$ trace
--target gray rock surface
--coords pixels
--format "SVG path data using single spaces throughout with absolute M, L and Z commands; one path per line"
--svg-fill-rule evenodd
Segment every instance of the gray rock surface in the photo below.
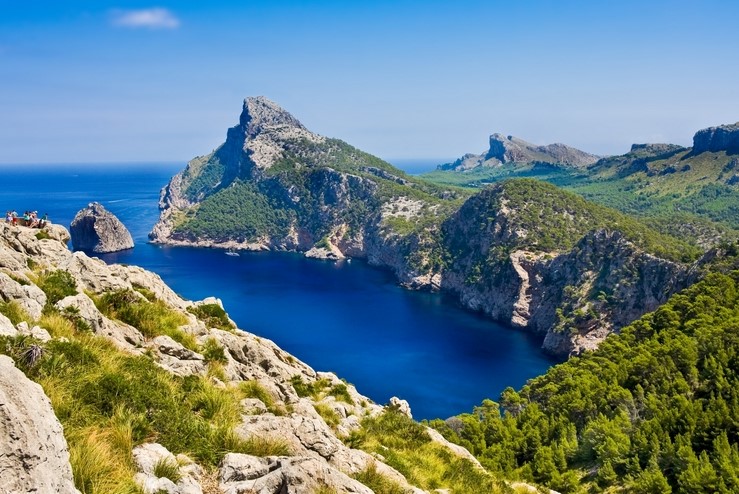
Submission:
M 62 427 L 55 415 L 50 402 L 39 385 L 29 380 L 20 370 L 16 369 L 12 360 L 8 356 L 0 355 L 0 439 L 0 491 L 7 493 L 37 493 L 73 494 L 78 492 L 74 486 L 68 450 Z
M 372 490 L 338 470 L 313 457 L 274 457 L 260 458 L 247 455 L 230 453 L 226 455 L 221 464 L 221 490 L 226 494 L 312 494 L 322 487 L 327 488 L 333 492 L 352 494 L 373 494 Z
M 186 455 L 180 455 L 176 457 L 163 446 L 156 443 L 145 443 L 134 448 L 132 453 L 138 472 L 133 480 L 142 488 L 145 494 L 160 494 L 164 491 L 168 494 L 204 494 L 199 481 L 203 474 L 203 469 L 194 463 Z M 181 477 L 176 483 L 168 478 L 158 477 L 155 472 L 158 463 L 166 463 L 170 465 L 177 465 Z
M 595 163 L 600 157 L 560 143 L 545 145 L 536 145 L 513 136 L 507 136 L 497 133 L 490 135 L 488 152 L 480 154 L 466 154 L 455 161 L 439 165 L 436 169 L 443 170 L 463 171 L 482 166 L 495 166 L 507 163 L 526 163 L 539 162 L 565 165 L 575 167 L 583 167 Z
M 693 141 L 693 154 L 697 154 L 703 152 L 716 152 L 725 151 L 730 154 L 739 153 L 739 121 L 737 123 L 712 127 L 698 131 L 694 136 Z
M 373 466 L 382 474 L 404 486 L 408 492 L 422 492 L 408 484 L 403 475 L 368 453 L 350 448 L 338 438 L 359 429 L 361 418 L 381 414 L 384 410 L 332 373 L 317 372 L 270 341 L 240 330 L 231 332 L 207 327 L 186 309 L 196 304 L 211 303 L 221 305 L 218 299 L 211 298 L 195 303 L 181 299 L 155 275 L 137 267 L 108 265 L 83 253 L 68 251 L 61 230 L 57 240 L 40 240 L 17 229 L 0 226 L 0 259 L 18 267 L 12 278 L 4 273 L 2 296 L 13 295 L 19 304 L 38 299 L 32 279 L 24 275 L 30 260 L 41 269 L 67 271 L 75 280 L 79 293 L 57 301 L 56 308 L 84 321 L 95 334 L 108 339 L 126 352 L 151 358 L 167 371 L 181 375 L 204 374 L 207 366 L 202 355 L 186 348 L 165 335 L 147 339 L 134 327 L 105 317 L 97 308 L 90 297 L 114 290 L 128 290 L 135 296 L 134 286 L 146 288 L 172 309 L 181 312 L 187 322 L 178 329 L 194 336 L 199 345 L 211 340 L 224 349 L 223 380 L 211 378 L 216 386 L 224 388 L 249 380 L 265 391 L 269 406 L 257 398 L 244 399 L 241 423 L 234 432 L 244 437 L 284 439 L 290 447 L 291 456 L 272 460 L 270 471 L 250 479 L 231 474 L 223 479 L 222 486 L 228 492 L 285 492 L 306 493 L 325 485 L 339 492 L 369 493 L 369 489 L 347 476 Z M 38 482 L 45 482 L 43 475 L 35 473 L 37 458 L 47 462 L 59 478 L 71 478 L 70 466 L 59 467 L 48 449 L 59 450 L 55 442 L 62 437 L 60 427 L 57 440 L 34 422 L 45 415 L 38 412 L 39 404 L 25 406 L 23 400 L 33 396 L 32 392 L 9 394 L 3 378 L 18 381 L 19 371 L 5 369 L 6 357 L 0 358 L 0 437 L 12 436 L 15 442 L 0 443 L 0 448 L 12 448 L 23 461 L 11 464 L 13 452 L 7 454 L 0 449 L 0 487 L 5 476 L 22 481 L 32 474 Z M 133 452 L 138 471 L 134 479 L 145 493 L 198 494 L 213 488 L 211 475 L 185 457 L 174 457 L 160 444 L 143 444 Z M 4 315 L 0 319 L 0 334 L 30 334 L 47 340 L 50 336 L 44 328 L 22 322 L 15 326 Z M 154 475 L 154 465 L 161 460 L 171 461 L 175 458 L 183 478 L 177 482 Z M 324 391 L 314 398 L 300 398 L 293 382 L 298 378 L 309 386 L 319 384 Z M 316 411 L 318 403 L 331 407 L 341 418 L 334 430 Z M 338 401 L 329 393 L 332 387 L 345 386 L 349 403 Z M 23 408 L 22 419 L 5 420 L 6 410 Z M 60 485 L 39 492 L 74 492 Z M 38 392 L 42 394 L 41 388 L 33 384 Z M 15 279 L 24 279 L 25 286 Z M 47 399 L 44 407 L 51 409 Z
M 93 202 L 76 214 L 70 226 L 70 231 L 74 249 L 97 253 L 109 253 L 134 248 L 134 243 L 130 233 L 115 215 L 108 211 L 99 203 Z

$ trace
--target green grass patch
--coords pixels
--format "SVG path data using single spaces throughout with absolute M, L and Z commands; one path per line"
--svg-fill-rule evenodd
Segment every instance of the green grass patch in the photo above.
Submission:
M 23 321 L 30 323 L 33 321 L 28 313 L 15 301 L 11 300 L 12 301 L 4 302 L 0 301 L 0 312 L 8 318 L 14 326 Z
M 38 275 L 36 281 L 37 286 L 46 294 L 47 300 L 45 309 L 49 309 L 65 297 L 75 295 L 78 293 L 75 281 L 69 272 L 61 270 L 56 270 L 49 272 L 44 272 Z
M 130 290 L 120 290 L 112 292 L 108 292 L 93 298 L 98 309 L 107 317 L 120 320 L 136 328 L 146 337 L 151 338 L 161 335 L 167 335 L 190 350 L 198 351 L 199 349 L 194 336 L 181 330 L 180 327 L 188 322 L 184 315 L 169 307 L 163 302 L 159 300 L 152 302 Z
M 363 470 L 353 475 L 353 478 L 371 489 L 377 494 L 405 494 L 406 492 L 405 488 L 393 480 L 377 471 L 376 465 L 372 464 Z
M 432 441 L 424 426 L 396 411 L 387 410 L 381 416 L 363 418 L 361 429 L 352 433 L 346 440 L 348 445 L 373 453 L 381 454 L 385 459 L 385 463 L 393 467 L 405 476 L 410 483 L 427 490 L 438 489 L 450 489 L 455 493 L 466 493 L 475 494 L 480 492 L 497 493 L 506 491 L 506 486 L 481 469 L 477 468 L 469 461 L 455 455 L 446 448 Z
M 153 474 L 158 478 L 167 478 L 176 484 L 178 482 L 182 479 L 182 475 L 180 471 L 180 466 L 174 459 L 162 458 L 154 465 Z
M 205 323 L 208 328 L 216 328 L 228 331 L 233 331 L 234 327 L 230 321 L 226 312 L 219 304 L 202 304 L 188 307 L 187 311 L 195 315 L 200 320 Z

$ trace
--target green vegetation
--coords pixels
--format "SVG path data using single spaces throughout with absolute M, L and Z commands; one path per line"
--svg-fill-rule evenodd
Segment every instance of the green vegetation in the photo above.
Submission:
M 17 325 L 19 323 L 23 321 L 32 322 L 32 318 L 28 314 L 17 302 L 12 300 L 7 302 L 0 301 L 0 313 L 6 316 L 10 320 L 13 325 Z
M 233 428 L 241 418 L 239 401 L 246 396 L 239 387 L 217 388 L 205 378 L 195 377 L 179 378 L 159 368 L 146 356 L 133 356 L 122 353 L 105 339 L 86 332 L 79 332 L 69 325 L 64 334 L 69 341 L 53 340 L 47 343 L 40 359 L 33 367 L 26 366 L 21 358 L 30 343 L 29 338 L 3 338 L 0 342 L 0 352 L 9 354 L 30 378 L 40 383 L 51 400 L 56 414 L 62 423 L 69 444 L 76 486 L 85 494 L 131 492 L 134 471 L 131 455 L 132 447 L 143 442 L 157 440 L 174 453 L 185 453 L 207 467 L 215 467 L 226 452 L 233 451 L 263 456 L 288 454 L 285 443 L 255 438 L 243 439 L 233 434 Z
M 226 364 L 228 361 L 224 348 L 213 338 L 208 338 L 202 346 L 201 352 L 207 363 L 216 362 L 223 364 Z
M 654 225 L 668 227 L 664 231 L 669 232 L 676 227 L 675 214 L 680 225 L 698 225 L 701 230 L 711 229 L 704 236 L 710 240 L 717 232 L 734 237 L 739 236 L 739 185 L 730 182 L 735 173 L 739 173 L 739 160 L 723 152 L 694 155 L 688 150 L 677 147 L 653 152 L 643 149 L 637 149 L 624 155 L 605 158 L 584 170 L 535 163 L 525 164 L 508 164 L 498 167 L 476 168 L 465 172 L 435 171 L 421 176 L 437 184 L 476 188 L 511 178 L 534 178 L 551 183 L 576 193 L 589 200 L 642 218 L 655 220 Z
M 376 465 L 372 464 L 362 471 L 354 475 L 353 478 L 371 489 L 377 494 L 405 494 L 406 492 L 404 488 L 399 484 L 377 471 Z
M 294 218 L 294 212 L 278 204 L 272 202 L 268 196 L 259 192 L 254 184 L 238 181 L 208 197 L 195 208 L 189 211 L 184 221 L 175 227 L 174 233 L 196 238 L 207 238 L 211 239 L 234 238 L 238 240 L 258 240 L 261 236 L 276 235 L 284 235 L 288 230 Z
M 136 328 L 145 336 L 151 338 L 161 335 L 167 335 L 187 348 L 197 351 L 198 346 L 193 335 L 185 332 L 178 328 L 187 323 L 186 317 L 178 312 L 170 308 L 163 302 L 159 300 L 151 302 L 137 292 L 129 290 L 120 290 L 112 292 L 108 292 L 93 299 L 98 309 L 107 317 L 120 320 Z
M 608 338 L 597 351 L 573 358 L 528 383 L 519 393 L 509 388 L 500 396 L 500 404 L 486 400 L 470 414 L 431 423 L 449 439 L 469 448 L 489 470 L 511 478 L 519 476 L 563 492 L 596 492 L 625 489 L 629 492 L 728 493 L 739 492 L 739 376 L 736 363 L 739 347 L 739 270 L 726 275 L 714 273 L 690 288 L 672 297 L 664 306 Z
M 153 472 L 156 477 L 161 478 L 166 478 L 176 483 L 183 477 L 180 471 L 180 467 L 177 462 L 166 458 L 161 458 L 154 466 Z
M 74 279 L 67 271 L 59 270 L 50 272 L 45 272 L 38 275 L 36 281 L 37 286 L 46 294 L 47 300 L 45 310 L 48 310 L 65 297 L 78 294 Z
M 491 493 L 506 492 L 507 488 L 484 471 L 477 468 L 469 461 L 459 457 L 437 443 L 433 442 L 423 426 L 397 411 L 388 410 L 380 416 L 363 418 L 361 429 L 351 434 L 345 441 L 352 447 L 359 448 L 372 453 L 379 453 L 385 458 L 385 462 L 403 474 L 411 484 L 428 490 L 449 488 L 455 494 L 469 493 L 474 494 L 482 492 Z M 395 492 L 393 484 L 383 477 L 377 478 L 378 473 L 371 468 L 361 474 L 362 482 L 370 482 L 373 489 L 377 486 L 380 492 Z
M 695 259 L 701 252 L 698 248 L 674 237 L 658 233 L 637 220 L 612 209 L 585 200 L 576 194 L 565 191 L 547 183 L 531 179 L 516 179 L 505 181 L 485 189 L 463 206 L 458 214 L 461 220 L 450 224 L 445 232 L 450 256 L 455 259 L 470 249 L 469 237 L 473 234 L 484 237 L 494 230 L 495 212 L 503 208 L 509 210 L 506 228 L 510 231 L 523 231 L 527 234 L 504 239 L 493 247 L 500 252 L 491 252 L 491 260 L 497 257 L 504 258 L 509 250 L 523 248 L 542 252 L 570 250 L 587 232 L 599 229 L 619 230 L 628 239 L 649 252 L 668 259 L 687 261 Z M 471 223 L 475 230 L 462 232 L 455 230 Z
M 187 308 L 188 312 L 194 314 L 197 318 L 205 323 L 208 328 L 216 328 L 228 331 L 233 331 L 234 327 L 230 321 L 226 312 L 219 304 L 201 304 L 193 306 Z

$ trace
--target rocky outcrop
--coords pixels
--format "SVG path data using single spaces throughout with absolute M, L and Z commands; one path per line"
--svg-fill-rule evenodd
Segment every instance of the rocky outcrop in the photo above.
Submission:
M 591 224 L 592 216 L 577 202 L 560 196 L 553 190 L 542 191 L 544 196 L 557 196 L 556 201 L 540 202 L 541 197 L 529 197 L 530 205 L 521 203 L 508 207 L 486 189 L 460 205 L 458 192 L 425 185 L 386 164 L 343 143 L 311 133 L 298 120 L 272 102 L 262 97 L 245 99 L 238 125 L 228 130 L 226 142 L 212 154 L 192 160 L 161 193 L 161 217 L 150 237 L 160 243 L 253 250 L 295 250 L 317 259 L 362 258 L 375 265 L 392 270 L 401 284 L 412 289 L 448 290 L 458 296 L 463 305 L 511 326 L 549 334 L 546 349 L 558 353 L 570 353 L 593 347 L 608 334 L 644 313 L 665 297 L 651 296 L 634 288 L 632 271 L 624 269 L 610 278 L 610 289 L 624 291 L 623 296 L 609 298 L 610 306 L 585 301 L 593 283 L 589 271 L 612 262 L 613 250 L 605 246 L 594 251 L 589 267 L 576 263 L 567 278 L 551 273 L 570 253 L 572 245 L 589 233 L 607 226 Z M 451 168 L 460 170 L 484 164 L 532 163 L 581 168 L 596 162 L 597 157 L 561 144 L 538 146 L 511 136 L 492 134 L 488 151 L 480 155 L 466 155 Z M 204 216 L 195 229 L 187 221 L 210 208 L 217 210 L 216 197 L 239 192 L 240 199 L 252 206 L 235 215 L 260 215 L 260 223 L 227 232 L 208 233 L 208 225 L 218 223 Z M 566 248 L 541 247 L 536 238 L 552 234 L 546 231 L 553 214 L 565 217 L 564 231 L 557 234 L 571 239 Z M 631 148 L 644 167 L 647 155 L 673 153 L 682 148 L 669 145 L 647 144 Z M 660 271 L 645 271 L 659 277 L 645 284 L 668 280 L 667 287 L 680 288 L 684 269 L 674 266 L 672 278 Z M 619 255 L 636 257 L 634 269 L 646 268 L 649 263 L 636 247 Z M 603 316 L 584 324 L 579 311 L 591 312 L 601 307 Z M 565 331 L 558 324 L 557 308 L 567 320 L 579 319 Z M 517 214 L 539 208 L 526 225 L 516 220 Z M 644 296 L 642 304 L 629 302 L 632 293 Z M 579 294 L 575 303 L 562 293 Z M 619 242 L 617 236 L 606 236 L 605 242 Z M 263 226 L 269 218 L 276 218 L 273 225 Z
M 730 154 L 739 153 L 739 122 L 734 124 L 712 127 L 698 131 L 694 136 L 692 154 L 698 154 L 704 152 L 717 152 L 724 151 Z
M 596 162 L 599 157 L 560 143 L 539 146 L 515 137 L 495 133 L 490 136 L 488 151 L 479 155 L 473 154 L 466 154 L 454 162 L 439 165 L 437 169 L 441 170 L 464 171 L 483 166 L 496 166 L 508 163 L 541 163 L 556 164 L 574 167 L 585 167 Z
M 211 298 L 195 303 L 181 299 L 155 275 L 133 266 L 108 265 L 81 252 L 69 252 L 64 240 L 41 239 L 0 223 L 0 260 L 19 269 L 3 275 L 20 286 L 35 287 L 27 267 L 30 261 L 38 271 L 64 270 L 73 277 L 79 292 L 56 302 L 55 308 L 81 324 L 86 338 L 89 331 L 114 343 L 121 351 L 151 359 L 162 368 L 178 376 L 206 375 L 209 365 L 203 355 L 166 336 L 145 337 L 137 328 L 108 318 L 98 310 L 91 298 L 115 291 L 126 291 L 133 297 L 139 296 L 134 288 L 143 288 L 172 310 L 178 311 L 186 322 L 178 328 L 197 342 L 197 348 L 205 348 L 206 344 L 224 349 L 218 378 L 210 377 L 217 387 L 237 387 L 246 380 L 263 391 L 262 398 L 243 399 L 241 421 L 232 432 L 245 440 L 282 440 L 288 447 L 289 455 L 260 458 L 244 455 L 227 455 L 218 472 L 218 479 L 184 455 L 175 455 L 158 443 L 143 443 L 132 451 L 136 472 L 134 480 L 144 493 L 199 494 L 218 491 L 232 493 L 307 494 L 322 488 L 335 492 L 371 493 L 370 489 L 351 477 L 370 468 L 413 493 L 425 492 L 412 486 L 404 476 L 377 456 L 349 447 L 340 439 L 361 428 L 361 419 L 385 413 L 385 408 L 376 404 L 332 373 L 317 372 L 270 341 L 246 332 L 211 328 L 186 309 L 199 305 L 220 305 L 219 300 Z M 61 428 L 41 387 L 30 382 L 6 357 L 0 356 L 0 432 L 10 441 L 0 442 L 0 486 L 11 486 L 9 492 L 35 492 L 74 493 L 68 455 Z M 38 345 L 53 338 L 44 328 L 22 322 L 14 326 L 7 317 L 0 315 L 0 334 L 9 336 L 28 335 Z M 19 293 L 17 286 L 6 281 L 0 288 L 0 297 L 12 295 L 17 303 L 34 298 L 32 290 Z M 429 436 L 454 454 L 472 460 L 468 452 L 447 442 L 430 431 Z M 307 397 L 298 395 L 298 383 L 325 391 Z M 171 478 L 160 477 L 162 462 L 178 473 Z M 395 398 L 393 407 L 410 412 L 406 402 Z M 319 410 L 337 417 L 330 426 Z M 329 392 L 341 388 L 341 401 Z
M 260 458 L 248 455 L 231 453 L 225 456 L 221 464 L 220 489 L 226 494 L 254 493 L 259 494 L 279 494 L 283 492 L 298 494 L 311 494 L 329 486 L 336 492 L 351 494 L 373 494 L 372 490 L 338 470 L 326 465 L 313 457 L 274 457 Z
M 50 402 L 39 385 L 29 380 L 20 370 L 16 369 L 12 360 L 6 356 L 0 354 L 0 447 L 0 491 L 10 493 L 28 493 L 33 492 L 44 493 L 73 494 L 78 493 L 74 486 L 67 445 L 61 425 L 55 416 Z
M 70 226 L 70 230 L 74 249 L 97 253 L 109 253 L 134 248 L 134 243 L 130 233 L 117 217 L 105 209 L 101 204 L 93 202 L 77 213 Z

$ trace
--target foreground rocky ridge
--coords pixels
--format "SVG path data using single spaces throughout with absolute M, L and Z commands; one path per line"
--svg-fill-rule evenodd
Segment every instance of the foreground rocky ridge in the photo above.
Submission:
M 161 216 L 150 237 L 160 243 L 257 250 L 295 250 L 320 259 L 362 258 L 375 265 L 391 269 L 404 286 L 419 289 L 445 290 L 456 294 L 466 307 L 486 313 L 500 322 L 543 333 L 546 350 L 565 355 L 596 347 L 602 338 L 667 300 L 668 296 L 695 280 L 692 268 L 673 253 L 669 256 L 658 245 L 676 241 L 665 238 L 647 245 L 642 239 L 655 235 L 646 228 L 623 230 L 624 218 L 606 214 L 594 219 L 591 206 L 573 201 L 555 189 L 542 190 L 529 183 L 494 188 L 471 197 L 457 189 L 432 186 L 342 142 L 313 134 L 277 104 L 261 97 L 246 99 L 239 124 L 228 131 L 226 142 L 212 154 L 192 160 L 163 190 L 160 201 Z M 525 142 L 493 135 L 490 154 L 504 161 L 522 159 L 523 148 L 549 154 L 551 159 L 577 168 L 597 158 L 556 144 L 540 149 Z M 556 224 L 562 235 L 553 235 L 549 223 Z
M 184 455 L 174 455 L 161 445 L 145 442 L 131 452 L 138 472 L 136 482 L 145 493 L 163 492 L 195 494 L 205 492 L 312 493 L 324 488 L 327 492 L 372 493 L 371 489 L 351 477 L 370 469 L 410 492 L 426 492 L 411 486 L 404 476 L 377 456 L 346 446 L 342 440 L 361 428 L 362 418 L 382 416 L 384 410 L 333 374 L 317 372 L 267 340 L 239 330 L 212 328 L 195 314 L 219 305 L 216 299 L 193 302 L 181 299 L 156 275 L 134 266 L 108 265 L 81 252 L 71 253 L 66 246 L 68 235 L 63 227 L 51 225 L 40 236 L 36 230 L 2 224 L 0 228 L 0 299 L 6 312 L 13 305 L 43 321 L 42 312 L 63 314 L 83 330 L 112 342 L 123 354 L 149 357 L 162 369 L 179 377 L 196 376 L 207 378 L 225 391 L 242 382 L 262 391 L 259 398 L 248 398 L 241 402 L 241 418 L 233 433 L 245 440 L 270 440 L 286 445 L 289 455 L 258 457 L 236 453 L 225 455 L 215 478 Z M 6 398 L 0 402 L 0 418 L 7 437 L 18 438 L 3 446 L 1 478 L 17 479 L 18 492 L 72 492 L 68 453 L 61 429 L 38 385 L 26 384 L 26 391 L 18 391 L 25 379 L 8 358 L 0 356 L 3 377 L 0 393 Z M 156 301 L 183 320 L 176 333 L 197 344 L 187 347 L 169 336 L 146 334 L 136 327 L 104 315 L 94 301 L 111 294 L 128 294 L 135 306 L 137 298 Z M 46 328 L 23 322 L 14 324 L 0 312 L 0 334 L 22 345 L 29 336 L 49 345 L 64 344 L 68 337 L 53 336 Z M 76 293 L 59 298 L 52 289 L 48 295 L 34 282 L 53 272 L 69 274 Z M 453 455 L 463 455 L 468 461 L 478 464 L 470 454 L 430 431 L 430 437 Z M 162 463 L 178 465 L 176 479 L 163 477 L 158 469 Z M 216 375 L 207 348 L 222 349 Z M 404 401 L 394 399 L 393 408 L 411 414 Z M 307 395 L 298 392 L 305 388 L 337 391 Z M 35 364 L 26 361 L 24 367 L 30 372 Z

